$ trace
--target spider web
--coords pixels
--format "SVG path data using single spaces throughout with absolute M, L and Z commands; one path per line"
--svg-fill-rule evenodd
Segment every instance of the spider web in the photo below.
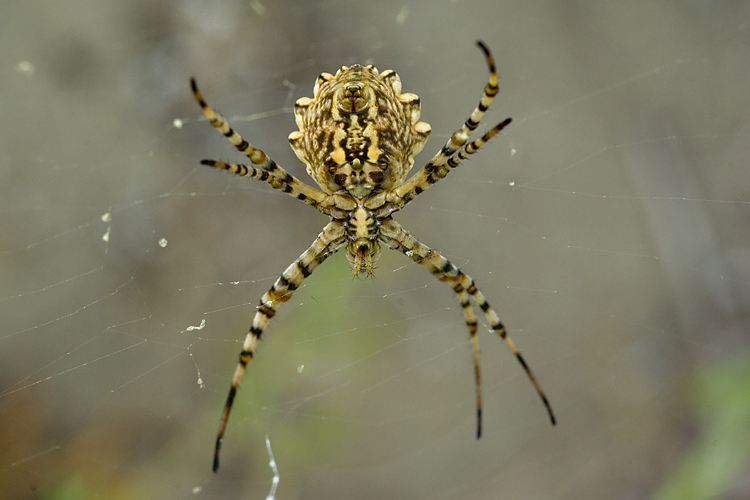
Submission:
M 0 481 L 6 498 L 266 498 L 273 479 L 264 438 L 269 436 L 278 473 L 278 498 L 746 498 L 750 490 L 747 425 L 720 424 L 725 413 L 747 418 L 747 404 L 722 412 L 731 391 L 746 388 L 750 275 L 748 159 L 748 13 L 743 2 L 647 4 L 447 2 L 248 2 L 246 1 L 4 3 L 0 8 L 2 134 L 0 276 Z M 316 74 L 356 62 L 397 70 L 405 91 L 417 93 L 433 133 L 418 166 L 443 144 L 476 104 L 487 78 L 478 37 L 494 51 L 502 88 L 482 131 L 510 115 L 514 123 L 470 160 L 396 216 L 401 225 L 470 274 L 499 314 L 550 398 L 560 423 L 554 429 L 524 373 L 495 334 L 481 328 L 484 422 L 483 439 L 474 440 L 474 395 L 471 352 L 461 310 L 450 289 L 400 254 L 384 250 L 374 279 L 355 279 L 343 254 L 330 257 L 280 309 L 248 370 L 231 416 L 218 475 L 210 471 L 213 439 L 237 354 L 259 298 L 323 228 L 326 217 L 258 182 L 249 182 L 197 165 L 203 157 L 236 162 L 239 154 L 204 121 L 189 91 L 188 78 L 195 75 L 208 102 L 230 119 L 240 133 L 300 178 L 308 179 L 287 144 L 295 98 L 310 95 Z M 688 496 L 679 494 L 692 470 L 704 480 Z

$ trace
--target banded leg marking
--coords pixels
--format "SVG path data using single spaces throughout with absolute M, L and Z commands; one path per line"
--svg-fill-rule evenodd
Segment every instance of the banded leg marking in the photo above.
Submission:
M 195 79 L 191 77 L 191 88 L 195 98 L 201 107 L 205 115 L 209 120 L 212 126 L 218 129 L 236 148 L 236 149 L 249 158 L 252 163 L 263 169 L 267 169 L 273 162 L 262 150 L 255 148 L 246 141 L 236 132 L 231 127 L 227 121 L 223 116 L 212 109 L 206 102 L 199 91 Z
M 477 438 L 481 437 L 482 411 L 481 384 L 479 361 L 478 340 L 476 335 L 477 325 L 477 319 L 473 309 L 468 300 L 469 295 L 482 311 L 491 327 L 504 341 L 521 365 L 536 390 L 547 410 L 552 425 L 556 425 L 556 420 L 550 404 L 535 376 L 511 339 L 499 318 L 484 296 L 478 289 L 472 279 L 444 257 L 417 240 L 395 221 L 389 220 L 384 222 L 381 228 L 381 239 L 389 247 L 400 251 L 429 271 L 439 280 L 453 284 L 453 290 L 457 294 L 463 309 L 466 321 L 471 337 L 474 358 L 477 401 Z
M 251 163 L 264 171 L 268 172 L 269 177 L 265 180 L 277 189 L 285 189 L 284 185 L 291 186 L 300 194 L 319 203 L 326 199 L 326 194 L 304 183 L 293 176 L 271 159 L 261 149 L 256 149 L 231 128 L 227 120 L 208 105 L 198 90 L 196 80 L 191 77 L 191 86 L 194 96 L 212 125 L 216 128 L 243 154 L 250 159 Z M 235 165 L 203 159 L 202 164 L 225 169 L 240 175 L 252 177 L 260 179 L 260 175 L 253 174 L 250 167 L 243 165 Z M 308 203 L 317 207 L 317 204 Z
M 204 165 L 229 171 L 240 176 L 253 178 L 268 183 L 275 189 L 280 190 L 318 209 L 324 213 L 329 213 L 328 204 L 325 203 L 330 196 L 304 183 L 290 174 L 282 175 L 276 175 L 272 172 L 251 166 L 242 164 L 233 164 L 221 162 L 213 160 L 204 159 L 200 163 Z
M 445 163 L 426 175 L 413 189 L 404 195 L 404 197 L 396 201 L 390 205 L 392 211 L 400 210 L 415 197 L 446 176 L 452 170 L 460 165 L 462 161 L 478 151 L 481 146 L 506 127 L 512 121 L 511 118 L 507 118 L 476 140 L 467 143 Z
M 330 221 L 309 248 L 284 271 L 271 288 L 263 295 L 243 345 L 222 414 L 216 440 L 213 467 L 214 472 L 218 471 L 220 448 L 233 402 L 248 363 L 252 358 L 256 349 L 258 341 L 280 304 L 289 300 L 293 293 L 312 272 L 328 257 L 337 251 L 346 241 L 346 231 L 343 225 L 335 221 Z
M 479 103 L 461 128 L 455 132 L 439 152 L 435 154 L 431 160 L 411 178 L 393 191 L 397 197 L 405 200 L 405 205 L 424 190 L 438 180 L 427 182 L 427 180 L 433 172 L 443 165 L 458 151 L 465 147 L 470 135 L 479 125 L 485 113 L 498 93 L 497 75 L 494 60 L 487 46 L 479 40 L 477 44 L 484 53 L 490 71 L 489 78 Z M 482 144 L 500 130 L 496 130 L 483 140 Z M 502 129 L 507 123 L 503 122 Z

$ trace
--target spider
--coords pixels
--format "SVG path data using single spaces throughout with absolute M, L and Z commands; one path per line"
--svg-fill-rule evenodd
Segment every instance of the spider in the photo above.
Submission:
M 553 426 L 556 421 L 549 402 L 529 367 L 508 335 L 498 316 L 471 278 L 440 254 L 421 243 L 391 217 L 452 170 L 510 123 L 509 117 L 475 140 L 468 142 L 498 91 L 496 68 L 490 51 L 483 42 L 477 41 L 489 67 L 489 78 L 479 103 L 464 124 L 429 162 L 410 178 L 406 177 L 414 162 L 414 156 L 422 150 L 431 131 L 429 123 L 420 121 L 420 100 L 414 93 L 402 93 L 400 77 L 392 69 L 379 73 L 374 66 L 344 66 L 335 74 L 321 73 L 314 86 L 314 98 L 302 97 L 296 101 L 294 112 L 298 129 L 287 136 L 292 148 L 320 189 L 314 188 L 292 176 L 261 151 L 250 144 L 231 128 L 226 119 L 209 107 L 199 92 L 195 79 L 191 79 L 192 92 L 210 123 L 250 160 L 251 165 L 225 163 L 213 160 L 201 160 L 202 164 L 263 181 L 328 215 L 330 220 L 310 246 L 283 273 L 262 297 L 245 340 L 222 413 L 214 451 L 213 470 L 218 471 L 220 450 L 229 416 L 241 379 L 263 333 L 280 304 L 289 300 L 305 279 L 332 254 L 344 247 L 354 275 L 372 275 L 380 254 L 381 244 L 403 253 L 442 281 L 449 283 L 460 301 L 472 344 L 477 406 L 477 439 L 482 435 L 482 400 L 476 314 L 469 298 L 483 311 L 490 326 L 504 341 L 520 363 L 544 404 Z

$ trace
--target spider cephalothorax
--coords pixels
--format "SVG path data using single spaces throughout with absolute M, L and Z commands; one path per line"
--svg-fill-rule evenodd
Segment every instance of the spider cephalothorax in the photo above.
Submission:
M 195 79 L 191 81 L 193 93 L 209 120 L 253 165 L 232 164 L 203 159 L 201 163 L 260 180 L 312 206 L 330 217 L 330 221 L 308 249 L 287 268 L 261 300 L 243 345 L 222 415 L 214 453 L 214 472 L 218 469 L 220 448 L 231 408 L 241 379 L 263 333 L 280 303 L 287 301 L 308 276 L 328 257 L 344 246 L 354 274 L 372 274 L 380 252 L 380 243 L 399 251 L 429 271 L 439 280 L 450 283 L 460 302 L 472 344 L 477 402 L 477 438 L 481 436 L 482 406 L 476 314 L 470 299 L 483 311 L 489 325 L 504 341 L 517 358 L 545 405 L 553 426 L 555 417 L 545 395 L 528 366 L 507 334 L 505 328 L 472 279 L 441 255 L 418 241 L 393 219 L 392 215 L 447 174 L 512 121 L 507 118 L 473 142 L 469 140 L 498 91 L 494 62 L 486 45 L 477 42 L 485 55 L 490 71 L 489 79 L 479 103 L 464 124 L 428 163 L 407 180 L 415 155 L 421 151 L 430 133 L 430 125 L 419 121 L 421 103 L 415 94 L 401 93 L 401 81 L 392 69 L 380 73 L 372 66 L 344 66 L 334 75 L 322 72 L 315 84 L 313 98 L 302 97 L 295 104 L 295 118 L 299 129 L 288 135 L 292 148 L 320 189 L 313 188 L 294 177 L 231 129 L 226 120 L 207 105 L 198 91 Z

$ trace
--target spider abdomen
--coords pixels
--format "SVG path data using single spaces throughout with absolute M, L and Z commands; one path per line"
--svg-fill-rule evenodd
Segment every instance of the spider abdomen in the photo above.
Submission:
M 402 183 L 413 164 L 414 157 L 423 147 L 431 130 L 429 124 L 420 121 L 420 100 L 415 94 L 401 93 L 401 83 L 397 74 L 391 70 L 380 73 L 372 66 L 354 65 L 350 67 L 343 66 L 335 75 L 323 72 L 316 82 L 313 98 L 302 97 L 295 104 L 295 116 L 299 130 L 290 133 L 289 140 L 298 158 L 306 164 L 308 173 L 322 189 L 329 194 L 347 192 L 354 198 L 360 200 L 366 199 L 374 190 L 388 190 Z

